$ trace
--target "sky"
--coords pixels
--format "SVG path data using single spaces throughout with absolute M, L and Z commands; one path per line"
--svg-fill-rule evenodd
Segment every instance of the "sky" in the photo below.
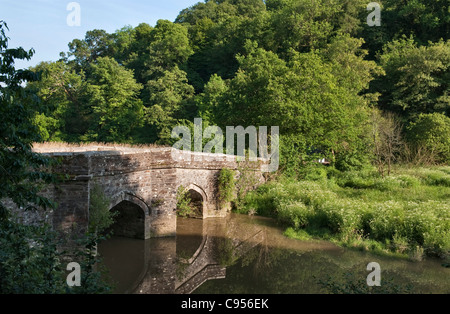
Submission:
M 127 25 L 136 26 L 143 22 L 154 26 L 159 18 L 174 21 L 180 11 L 203 0 L 79 0 L 75 1 L 67 0 L 0 0 L 0 19 L 6 22 L 8 26 L 9 48 L 22 47 L 27 50 L 34 48 L 35 54 L 30 61 L 16 60 L 16 69 L 25 68 L 35 65 L 43 61 L 55 61 L 59 59 L 59 52 L 68 52 L 68 43 L 77 38 L 83 39 L 87 31 L 95 29 L 103 29 L 111 33 Z M 67 8 L 71 2 L 76 2 L 79 6 L 80 26 L 72 24 L 77 21 L 74 17 L 77 11 L 74 6 Z

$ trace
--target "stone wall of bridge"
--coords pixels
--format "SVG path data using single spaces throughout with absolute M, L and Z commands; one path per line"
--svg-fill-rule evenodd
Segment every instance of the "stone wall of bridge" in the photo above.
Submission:
M 53 171 L 64 175 L 65 179 L 55 186 L 48 187 L 43 193 L 58 204 L 57 208 L 45 214 L 47 221 L 51 222 L 54 229 L 71 236 L 82 234 L 86 231 L 89 223 L 89 208 L 91 192 L 95 185 L 99 186 L 110 203 L 110 210 L 117 210 L 122 219 L 122 227 L 116 225 L 116 234 L 141 238 L 172 236 L 176 234 L 176 198 L 178 187 L 182 186 L 201 195 L 203 218 L 226 217 L 229 207 L 220 208 L 217 201 L 217 178 L 221 169 L 226 168 L 237 170 L 239 166 L 235 156 L 177 151 L 172 148 L 115 148 L 99 147 L 93 148 L 85 147 L 78 150 L 40 151 L 60 160 L 59 166 L 54 167 Z M 260 170 L 262 161 L 247 164 L 247 170 L 253 172 L 260 182 L 265 181 Z M 30 219 L 36 221 L 43 218 L 43 214 Z

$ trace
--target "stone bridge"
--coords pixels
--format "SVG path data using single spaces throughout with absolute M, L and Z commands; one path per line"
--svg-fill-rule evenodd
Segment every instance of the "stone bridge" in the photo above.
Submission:
M 192 200 L 199 204 L 202 218 L 225 217 L 229 211 L 230 205 L 220 206 L 218 199 L 218 190 L 217 177 L 221 169 L 226 168 L 237 170 L 241 168 L 236 156 L 179 151 L 172 148 L 137 148 L 92 146 L 75 148 L 37 148 L 35 151 L 57 158 L 60 162 L 52 171 L 66 175 L 64 180 L 57 185 L 49 187 L 42 192 L 58 204 L 57 208 L 45 214 L 45 219 L 57 230 L 71 235 L 84 233 L 88 227 L 90 214 L 90 200 L 95 186 L 108 201 L 110 210 L 117 210 L 119 214 L 113 227 L 115 235 L 143 239 L 154 237 L 174 236 L 176 232 L 176 202 L 177 191 L 180 186 L 186 187 Z M 246 170 L 260 182 L 264 180 L 261 170 L 262 161 L 252 163 L 246 162 Z M 25 220 L 38 219 L 28 216 Z

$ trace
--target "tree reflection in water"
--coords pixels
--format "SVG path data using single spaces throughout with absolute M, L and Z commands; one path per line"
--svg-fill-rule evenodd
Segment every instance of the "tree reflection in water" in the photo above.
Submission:
M 409 292 L 422 293 L 450 293 L 450 269 L 442 267 L 438 261 L 430 260 L 419 262 L 412 262 L 402 259 L 378 256 L 369 253 L 344 249 L 324 241 L 300 241 L 284 237 L 280 228 L 270 219 L 245 216 L 233 214 L 226 218 L 198 220 L 194 219 L 178 219 L 177 238 L 150 239 L 145 241 L 119 238 L 110 239 L 98 247 L 104 259 L 104 263 L 111 271 L 111 276 L 118 282 L 116 293 L 237 293 L 241 294 L 304 293 L 367 293 L 386 292 L 403 293 Z M 376 261 L 382 266 L 382 288 L 368 289 L 365 285 L 367 264 Z

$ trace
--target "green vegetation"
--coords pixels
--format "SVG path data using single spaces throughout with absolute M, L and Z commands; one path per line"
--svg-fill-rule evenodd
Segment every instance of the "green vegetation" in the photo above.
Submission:
M 438 167 L 436 168 L 397 168 L 390 177 L 384 177 L 374 170 L 347 172 L 340 172 L 334 169 L 318 168 L 311 172 L 306 180 L 301 180 L 285 177 L 262 186 L 247 195 L 239 212 L 243 213 L 254 211 L 260 215 L 274 217 L 286 227 L 286 236 L 302 239 L 310 239 L 315 237 L 332 240 L 344 246 L 384 253 L 396 253 L 420 260 L 422 253 L 428 256 L 448 257 L 450 249 L 450 208 L 448 200 L 450 195 L 450 167 Z
M 39 106 L 39 102 L 30 104 L 30 100 L 37 100 L 23 88 L 22 83 L 26 81 L 33 81 L 39 79 L 36 74 L 27 70 L 18 71 L 14 67 L 14 60 L 30 59 L 35 51 L 26 51 L 22 48 L 12 49 L 8 47 L 8 39 L 5 32 L 7 25 L 0 20 L 0 117 L 0 173 L 0 200 L 7 198 L 11 199 L 16 205 L 27 210 L 38 208 L 50 208 L 55 205 L 52 201 L 43 197 L 38 194 L 43 184 L 55 182 L 56 176 L 44 171 L 42 167 L 49 167 L 51 163 L 50 159 L 32 152 L 32 142 L 40 140 L 36 126 L 30 122 Z M 0 221 L 7 219 L 10 215 L 10 210 L 0 201 Z
M 0 221 L 0 294 L 38 294 L 61 293 L 65 290 L 64 270 L 60 260 L 60 255 L 56 248 L 57 241 L 56 234 L 51 232 L 49 226 L 34 227 L 26 226 L 10 221 Z
M 239 211 L 275 217 L 289 228 L 285 234 L 302 239 L 318 236 L 334 240 L 348 246 L 408 254 L 417 258 L 422 254 L 444 256 L 449 251 L 449 190 L 450 122 L 450 51 L 448 2 L 438 0 L 382 0 L 382 26 L 373 28 L 367 25 L 367 0 L 333 0 L 206 0 L 180 12 L 175 21 L 159 20 L 154 27 L 144 23 L 136 27 L 126 26 L 110 34 L 103 30 L 88 30 L 84 39 L 74 39 L 57 62 L 44 62 L 29 70 L 15 70 L 14 59 L 31 59 L 34 50 L 9 49 L 5 23 L 0 21 L 0 219 L 3 241 L 22 226 L 10 223 L 11 207 L 2 200 L 8 199 L 24 210 L 54 208 L 54 203 L 38 194 L 45 184 L 56 182 L 55 175 L 45 171 L 52 165 L 49 159 L 32 152 L 32 142 L 63 141 L 74 143 L 94 141 L 172 145 L 171 131 L 174 126 L 183 125 L 192 129 L 195 116 L 203 118 L 203 126 L 280 126 L 280 178 L 248 194 L 251 184 L 242 178 L 236 184 L 237 192 L 235 205 Z M 16 256 L 10 246 L 0 247 L 0 279 L 16 281 L 23 286 L 26 279 L 3 275 L 7 265 L 25 264 L 29 255 L 41 260 L 40 246 L 30 248 L 26 245 L 41 238 L 40 234 L 31 229 L 18 232 L 19 238 L 1 243 L 17 243 Z M 177 196 L 179 215 L 191 215 L 193 208 L 187 192 L 179 190 Z M 101 209 L 92 216 L 92 229 L 103 228 L 95 218 L 104 214 L 101 197 L 91 205 Z M 320 157 L 330 162 L 330 168 L 311 167 Z M 222 182 L 221 201 L 229 200 L 231 192 Z M 42 285 L 44 291 L 54 292 L 50 275 Z M 46 267 L 53 268 L 56 256 L 49 253 Z M 30 274 L 40 280 L 36 269 L 30 268 Z M 92 270 L 92 259 L 88 259 L 87 270 Z M 88 235 L 86 245 L 90 248 L 93 244 Z
M 101 186 L 95 183 L 91 190 L 90 196 L 89 219 L 89 233 L 96 234 L 100 235 L 111 226 L 114 222 L 114 217 L 118 215 L 118 212 L 110 212 L 109 201 L 105 195 L 103 190 Z
M 450 55 L 448 5 L 443 1 L 416 0 L 411 3 L 397 0 L 382 0 L 382 26 L 373 28 L 367 25 L 367 2 L 362 0 L 331 1 L 287 0 L 212 1 L 206 0 L 180 12 L 175 21 L 160 20 L 153 26 L 143 23 L 135 27 L 126 26 L 112 33 L 97 29 L 88 31 L 84 39 L 74 39 L 59 61 L 40 64 L 31 70 L 41 74 L 41 79 L 28 83 L 26 91 L 43 104 L 35 109 L 32 119 L 44 140 L 76 142 L 95 141 L 113 141 L 121 143 L 152 143 L 172 145 L 171 131 L 174 126 L 183 125 L 192 128 L 194 117 L 202 117 L 204 128 L 214 125 L 223 128 L 228 125 L 280 126 L 280 162 L 284 173 L 297 174 L 310 161 L 326 157 L 338 170 L 358 170 L 375 161 L 382 173 L 400 159 L 420 163 L 435 163 L 448 162 L 449 76 Z
M 436 160 L 443 163 L 450 163 L 450 117 L 437 113 L 432 114 L 420 114 L 417 119 L 408 126 L 408 131 L 409 142 L 412 144 L 416 151 L 420 148 L 424 148 L 432 156 L 428 156 L 429 160 Z
M 260 182 L 258 176 L 254 171 L 249 168 L 248 162 L 239 162 L 237 171 L 239 174 L 235 184 L 235 190 L 236 196 L 234 200 L 232 205 L 234 208 L 239 207 L 244 198 L 247 193 L 255 188 Z
M 43 224 L 39 226 L 25 225 L 13 219 L 0 221 L 0 294 L 87 294 L 108 293 L 112 292 L 111 285 L 101 277 L 104 271 L 97 268 L 99 257 L 93 253 L 100 238 L 95 234 L 88 234 L 78 240 L 79 247 L 69 252 L 61 251 L 60 245 L 64 243 L 59 234 L 51 229 L 49 225 Z M 69 288 L 66 282 L 67 271 L 66 266 L 71 261 L 75 261 L 81 265 L 81 286 Z M 72 257 L 68 262 L 68 256 Z
M 184 186 L 180 185 L 177 191 L 176 199 L 177 201 L 177 215 L 180 217 L 189 217 L 195 214 L 191 204 L 192 201 L 189 195 L 189 192 Z
M 13 49 L 8 48 L 8 39 L 5 34 L 6 24 L 0 20 L 0 113 L 2 117 L 0 124 L 0 294 L 84 293 L 103 293 L 111 291 L 109 285 L 100 279 L 100 273 L 93 268 L 98 258 L 90 254 L 99 239 L 96 235 L 88 234 L 80 239 L 80 249 L 70 253 L 76 255 L 83 273 L 82 286 L 71 289 L 66 285 L 64 257 L 66 252 L 61 252 L 59 246 L 64 243 L 62 237 L 43 222 L 40 226 L 24 225 L 11 213 L 11 206 L 6 205 L 5 199 L 11 200 L 16 207 L 29 211 L 55 208 L 56 204 L 38 193 L 45 184 L 56 183 L 59 178 L 48 171 L 52 163 L 50 159 L 32 151 L 32 142 L 42 140 L 36 127 L 33 123 L 34 114 L 41 104 L 22 84 L 26 81 L 33 82 L 39 77 L 27 70 L 15 70 L 14 59 L 30 59 L 34 51 L 28 52 L 21 48 Z
M 218 198 L 220 206 L 224 206 L 228 203 L 232 201 L 233 201 L 235 194 L 235 174 L 232 170 L 224 168 L 220 170 L 218 178 Z
M 114 285 L 108 276 L 108 270 L 103 267 L 101 263 L 101 258 L 97 253 L 97 248 L 99 241 L 106 239 L 96 233 L 86 233 L 85 235 L 77 240 L 78 248 L 75 252 L 73 259 L 77 261 L 80 265 L 81 271 L 81 279 L 80 286 L 76 286 L 71 288 L 67 287 L 65 280 L 63 280 L 65 291 L 65 293 L 72 294 L 105 294 L 112 293 Z

